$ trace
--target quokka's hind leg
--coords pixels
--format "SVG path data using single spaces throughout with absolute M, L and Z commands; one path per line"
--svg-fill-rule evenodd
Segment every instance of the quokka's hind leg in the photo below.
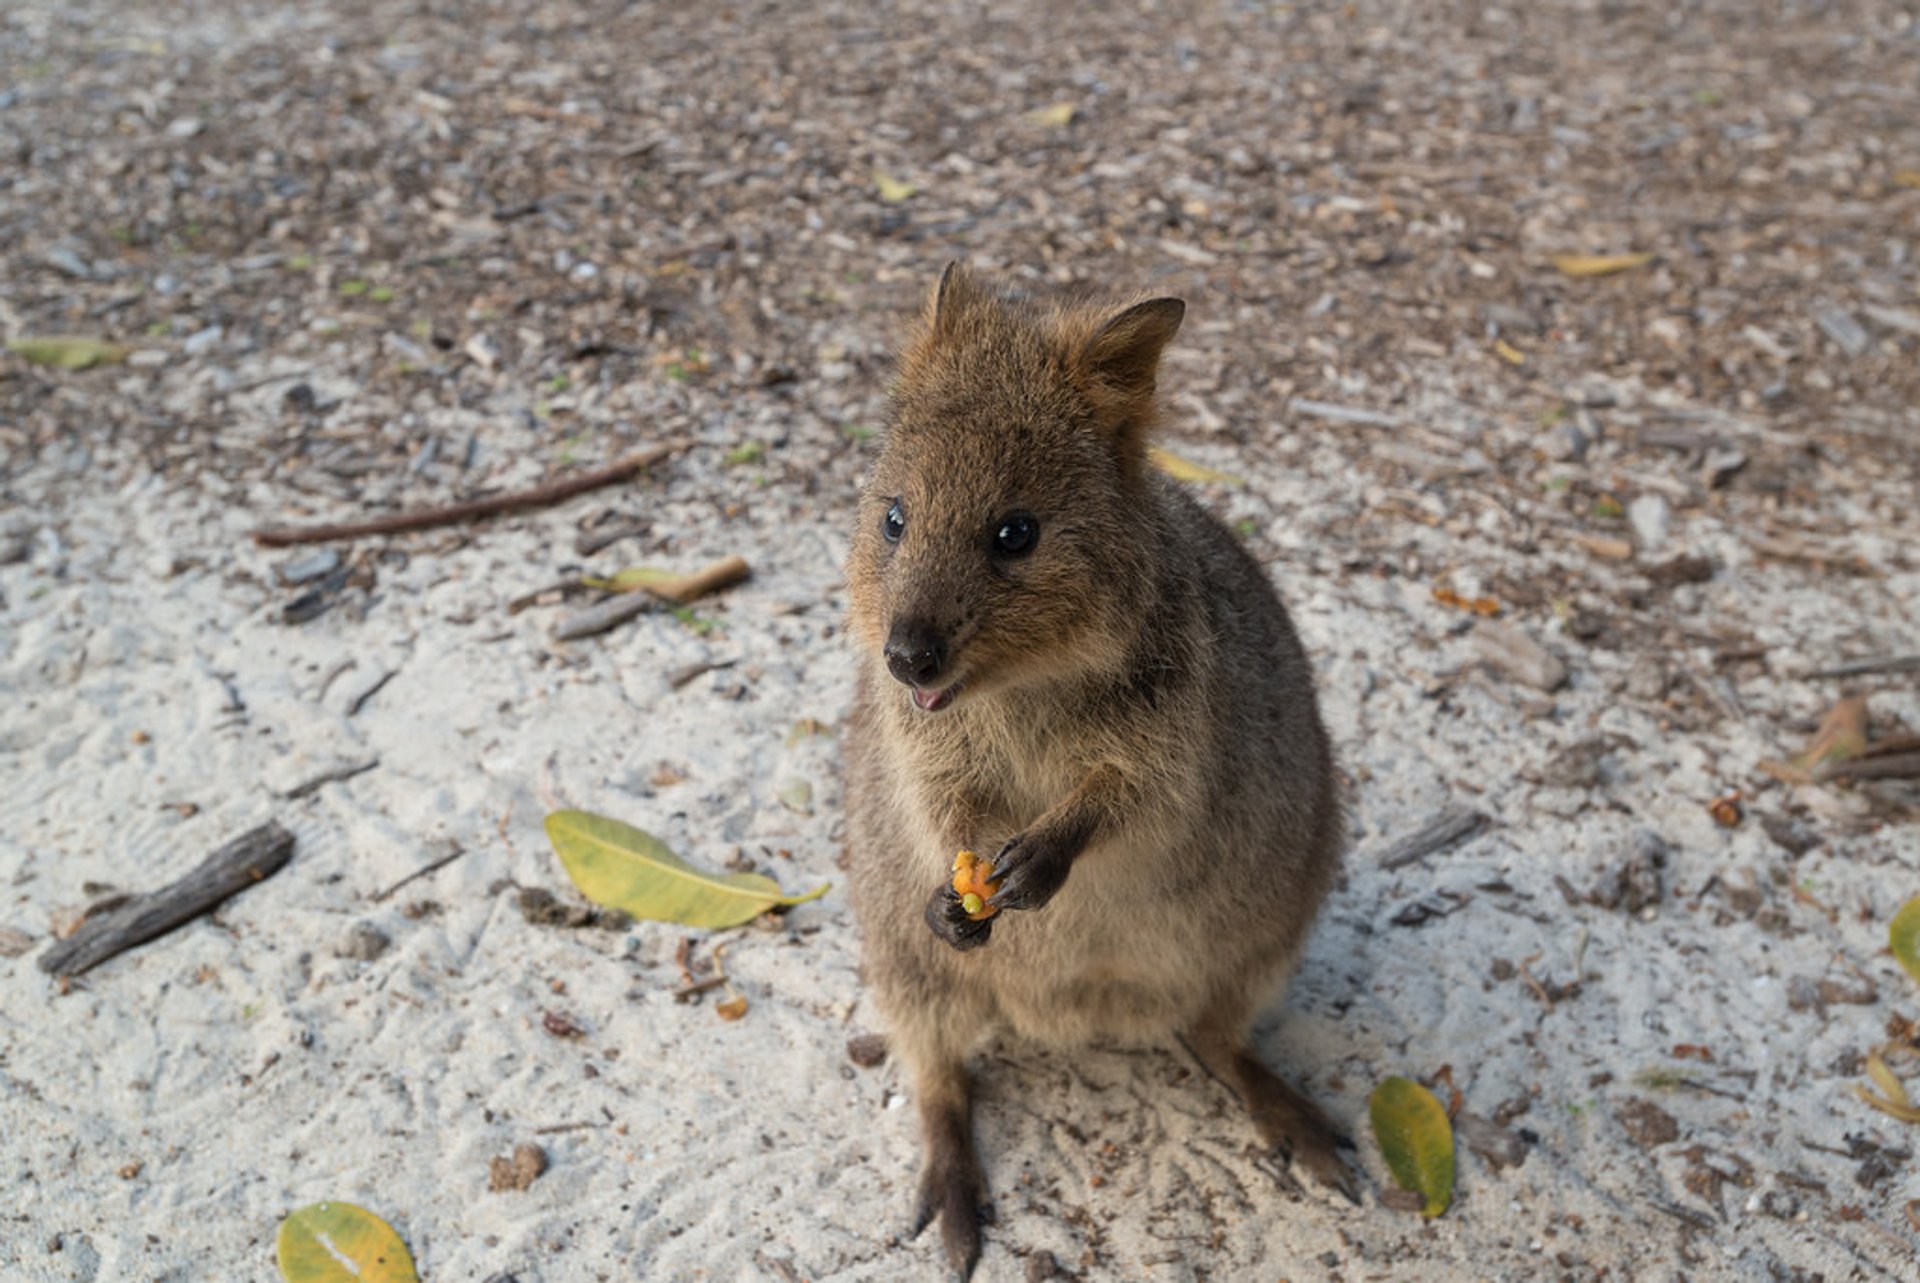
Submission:
M 957 1279 L 969 1279 L 981 1254 L 981 1223 L 989 1213 L 987 1187 L 973 1142 L 971 1127 L 971 1084 L 959 1056 L 926 1052 L 919 1056 L 903 1048 L 914 1078 L 925 1151 L 912 1228 L 916 1235 L 937 1217 L 949 1265 Z
M 1250 1014 L 1238 1003 L 1218 1006 L 1186 1033 L 1183 1041 L 1208 1072 L 1235 1093 L 1250 1112 L 1257 1132 L 1285 1168 L 1294 1163 L 1357 1205 L 1359 1201 L 1359 1179 L 1345 1155 L 1354 1148 L 1351 1140 L 1315 1103 L 1273 1073 L 1254 1056 L 1245 1039 Z

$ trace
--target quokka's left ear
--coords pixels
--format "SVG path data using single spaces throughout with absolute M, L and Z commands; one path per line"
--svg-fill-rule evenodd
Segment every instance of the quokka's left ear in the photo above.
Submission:
M 1074 363 L 1077 380 L 1093 405 L 1100 428 L 1111 436 L 1124 455 L 1135 460 L 1144 454 L 1146 435 L 1153 419 L 1156 378 L 1161 351 L 1180 329 L 1186 307 L 1180 298 L 1155 298 L 1128 307 L 1102 324 L 1083 345 Z

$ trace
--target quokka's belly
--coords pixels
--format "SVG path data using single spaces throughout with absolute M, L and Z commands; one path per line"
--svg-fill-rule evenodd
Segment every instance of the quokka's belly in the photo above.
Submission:
M 988 981 L 1004 1019 L 1020 1036 L 1059 1046 L 1093 1041 L 1152 1042 L 1185 1028 L 1196 1019 L 1221 978 L 1212 972 L 1224 953 L 1205 949 L 1196 921 L 1179 907 L 1082 879 L 1078 870 L 1052 902 L 1036 911 L 1003 915 L 984 951 Z

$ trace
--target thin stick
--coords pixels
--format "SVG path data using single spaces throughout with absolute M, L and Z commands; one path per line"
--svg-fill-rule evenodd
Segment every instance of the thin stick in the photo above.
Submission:
M 377 757 L 357 763 L 346 763 L 328 769 L 286 790 L 282 796 L 290 800 L 296 800 L 315 792 L 326 784 L 346 780 L 375 768 L 381 763 Z
M 1375 861 L 1378 868 L 1390 870 L 1398 868 L 1445 849 L 1477 833 L 1490 822 L 1485 814 L 1472 808 L 1458 805 L 1451 805 L 1413 831 L 1397 839 L 1382 849 Z
M 408 874 L 395 883 L 371 897 L 374 903 L 384 902 L 405 886 L 442 868 L 464 855 L 466 851 L 456 843 L 453 850 L 441 857 Z
M 251 532 L 255 543 L 268 547 L 283 547 L 446 526 L 528 508 L 548 506 L 589 491 L 619 482 L 693 444 L 683 437 L 631 454 L 608 466 L 523 491 L 512 492 L 443 507 L 402 512 L 357 522 L 308 526 L 264 527 Z
M 645 586 L 633 592 L 621 594 L 583 610 L 560 622 L 553 634 L 557 640 L 570 641 L 604 632 L 666 602 L 673 605 L 685 605 L 702 596 L 742 581 L 750 575 L 749 564 L 742 557 L 732 556 L 713 563 L 690 575 Z
M 1840 664 L 1829 668 L 1806 671 L 1798 675 L 1802 678 L 1810 680 L 1845 678 L 1868 675 L 1914 672 L 1920 672 L 1920 654 L 1869 658 Z
M 232 896 L 279 871 L 289 860 L 296 842 L 292 834 L 271 820 L 220 847 L 187 875 L 155 891 L 135 897 L 113 911 L 88 920 L 72 937 L 53 946 L 37 962 L 42 971 L 63 976 L 79 975 L 122 952 L 168 932 L 199 915 L 211 911 Z

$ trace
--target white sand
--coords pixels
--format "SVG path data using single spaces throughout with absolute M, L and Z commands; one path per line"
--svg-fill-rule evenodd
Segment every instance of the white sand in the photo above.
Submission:
M 64 994 L 24 956 L 0 963 L 0 1120 L 12 1189 L 0 1271 L 19 1279 L 266 1278 L 278 1219 L 309 1200 L 356 1200 L 401 1228 L 428 1278 L 892 1278 L 936 1272 L 932 1242 L 900 1244 L 916 1157 L 912 1112 L 895 1068 L 854 1069 L 843 1046 L 869 1025 L 842 888 L 768 929 L 731 932 L 728 963 L 752 1009 L 739 1024 L 674 999 L 676 927 L 644 923 L 620 934 L 529 925 L 502 880 L 568 892 L 539 824 L 561 802 L 628 818 L 710 866 L 741 850 L 794 889 L 836 879 L 839 790 L 834 740 L 785 741 L 796 720 L 843 715 L 849 666 L 836 637 L 840 496 L 755 498 L 741 519 L 714 521 L 708 494 L 741 485 L 708 448 L 613 502 L 652 514 L 682 567 L 741 551 L 756 578 L 708 609 L 726 632 L 705 640 L 665 616 L 568 648 L 543 640 L 558 608 L 506 616 L 503 603 L 554 576 L 579 515 L 607 497 L 470 531 L 393 540 L 412 556 L 311 624 L 283 625 L 271 554 L 243 538 L 253 518 L 212 486 L 149 479 L 109 448 L 29 473 L 31 557 L 3 569 L 4 924 L 43 941 L 91 881 L 140 890 L 179 875 L 226 837 L 273 815 L 299 836 L 292 865 L 218 914 L 101 967 Z M 1505 683 L 1470 676 L 1442 700 L 1421 690 L 1468 655 L 1422 583 L 1336 574 L 1337 551 L 1302 547 L 1275 566 L 1324 673 L 1325 700 L 1357 792 L 1362 848 L 1466 796 L 1499 821 L 1487 837 L 1392 875 L 1355 860 L 1262 1047 L 1355 1130 L 1369 1175 L 1385 1179 L 1365 1124 L 1365 1094 L 1379 1077 L 1451 1066 L 1475 1113 L 1524 1096 L 1538 1147 L 1504 1174 L 1463 1153 L 1455 1208 L 1433 1225 L 1371 1205 L 1287 1201 L 1255 1162 L 1251 1133 L 1230 1100 L 1173 1051 L 1052 1058 L 1009 1046 L 980 1065 L 979 1139 L 999 1202 L 981 1277 L 1022 1277 L 1020 1257 L 1042 1249 L 1085 1277 L 1540 1277 L 1547 1273 L 1754 1278 L 1777 1266 L 1885 1278 L 1908 1268 L 1907 1176 L 1857 1189 L 1843 1138 L 1911 1139 L 1852 1098 L 1835 1059 L 1872 1045 L 1913 991 L 1882 948 L 1884 921 L 1912 885 L 1913 830 L 1865 826 L 1792 864 L 1753 822 L 1721 830 L 1701 804 L 1785 746 L 1767 732 L 1774 713 L 1817 713 L 1822 692 L 1769 678 L 1741 683 L 1745 721 L 1664 734 L 1653 709 L 1619 698 L 1619 658 L 1560 642 L 1576 674 L 1545 717 Z M 1823 584 L 1746 561 L 1725 527 L 1682 520 L 1680 539 L 1727 557 L 1729 573 L 1691 594 L 1785 652 L 1815 654 L 1864 584 L 1889 635 L 1914 625 L 1913 575 Z M 1291 544 L 1294 516 L 1342 503 L 1334 438 L 1290 469 L 1193 449 L 1254 479 L 1219 502 Z M 1584 889 L 1643 824 L 1672 842 L 1671 895 L 1643 920 L 1561 902 L 1555 873 Z M 1624 737 L 1597 788 L 1574 790 L 1526 782 L 1558 746 L 1596 733 Z M 1788 1010 L 1788 981 L 1857 972 L 1878 985 L 1878 1001 L 1819 1013 Z M 1680 1141 L 1639 1152 L 1613 1116 L 1628 1096 L 1652 1096 L 1680 1122 Z M 527 1192 L 488 1193 L 486 1160 L 535 1138 L 553 1165 Z M 1725 1187 L 1724 1215 L 1684 1183 L 1690 1146 L 1752 1183 Z M 1408 900 L 1438 890 L 1471 894 L 1465 909 L 1415 929 L 1388 924 Z M 1488 978 L 1496 956 L 1582 991 L 1548 1011 L 1521 981 Z M 294 802 L 277 794 L 324 768 L 377 755 L 378 768 Z M 451 842 L 467 854 L 381 905 L 370 899 Z M 371 963 L 335 956 L 351 927 L 366 922 L 394 941 Z M 1700 889 L 1714 876 L 1758 890 L 1754 917 Z M 703 655 L 740 661 L 672 691 L 666 674 Z M 1678 1073 L 1727 1094 L 1634 1085 L 1647 1073 Z M 1838 912 L 1833 922 L 1774 882 L 1780 870 Z M 775 800 L 793 778 L 813 785 L 811 815 Z M 352 718 L 344 708 L 388 668 L 398 674 Z M 544 1031 L 549 1010 L 586 1028 L 577 1042 Z M 1826 791 L 1808 800 L 1838 816 L 1856 802 Z M 1677 1043 L 1709 1047 L 1712 1063 L 1674 1058 Z M 1689 1228 L 1653 1203 L 1685 1207 L 1705 1228 Z M 663 762 L 687 779 L 648 783 Z

